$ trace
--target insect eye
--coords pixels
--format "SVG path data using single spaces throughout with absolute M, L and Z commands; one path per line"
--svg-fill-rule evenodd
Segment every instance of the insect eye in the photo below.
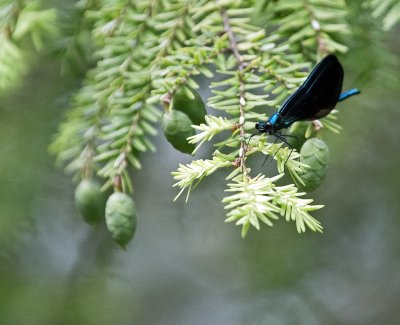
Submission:
M 260 126 L 260 124 L 258 121 L 255 125 L 255 128 L 258 130 Z

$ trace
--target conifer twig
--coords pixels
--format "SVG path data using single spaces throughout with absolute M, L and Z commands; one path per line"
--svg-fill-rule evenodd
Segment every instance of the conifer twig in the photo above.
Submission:
M 236 37 L 234 33 L 230 24 L 228 14 L 227 16 L 226 10 L 221 7 L 220 9 L 220 13 L 223 20 L 224 29 L 228 36 L 229 37 L 230 47 L 231 50 L 234 55 L 238 69 L 239 85 L 239 121 L 238 126 L 240 133 L 241 141 L 240 139 L 239 159 L 240 165 L 242 169 L 243 176 L 246 177 L 246 169 L 245 160 L 246 152 L 245 131 L 244 127 L 245 119 L 245 110 L 244 108 L 246 104 L 245 93 L 245 89 L 244 74 L 245 64 L 240 54 L 238 49 Z M 218 3 L 218 0 L 215 1 Z

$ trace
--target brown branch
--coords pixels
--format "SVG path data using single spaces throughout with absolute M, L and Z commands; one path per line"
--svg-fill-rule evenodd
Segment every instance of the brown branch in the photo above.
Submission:
M 246 104 L 245 91 L 244 72 L 246 65 L 241 56 L 239 52 L 236 37 L 231 26 L 228 16 L 225 9 L 221 7 L 220 9 L 220 13 L 223 20 L 224 28 L 225 31 L 228 36 L 230 44 L 230 49 L 235 57 L 238 69 L 239 85 L 239 124 L 238 122 L 240 133 L 241 139 L 240 141 L 239 158 L 240 165 L 242 168 L 242 172 L 246 177 L 246 170 L 245 159 L 247 148 L 246 143 L 244 139 L 245 135 L 244 122 L 245 124 L 245 106 Z M 215 1 L 218 3 L 218 0 Z

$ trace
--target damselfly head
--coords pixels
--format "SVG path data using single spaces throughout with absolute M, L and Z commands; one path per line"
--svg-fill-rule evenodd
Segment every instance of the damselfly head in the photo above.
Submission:
M 266 123 L 264 122 L 260 122 L 262 121 L 258 122 L 255 124 L 255 128 L 260 132 L 258 133 L 264 133 L 265 131 Z
M 259 133 L 265 133 L 273 131 L 273 126 L 269 121 L 265 122 L 260 121 L 255 124 L 255 128 L 257 129 Z

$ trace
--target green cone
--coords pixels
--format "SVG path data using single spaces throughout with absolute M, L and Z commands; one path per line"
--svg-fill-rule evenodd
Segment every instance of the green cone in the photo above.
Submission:
M 306 140 L 307 140 L 305 136 L 306 131 L 309 125 L 309 122 L 297 122 L 291 126 L 290 131 L 290 135 L 295 136 L 293 137 L 288 137 L 287 140 L 290 145 L 297 150 L 300 151 L 301 148 Z
M 184 153 L 192 153 L 195 148 L 195 144 L 188 143 L 187 138 L 191 136 L 195 135 L 195 130 L 190 126 L 193 124 L 189 117 L 184 113 L 179 111 L 173 110 L 168 112 L 163 115 L 161 125 L 165 136 L 168 141 L 172 144 L 174 148 Z
M 134 235 L 136 227 L 136 211 L 134 202 L 132 198 L 128 195 L 124 193 L 119 192 L 115 192 L 108 198 L 105 209 L 106 223 L 107 228 L 111 234 L 112 238 L 125 250 L 127 244 L 131 241 Z
M 327 173 L 329 161 L 329 150 L 325 142 L 319 139 L 315 138 L 311 138 L 306 141 L 302 147 L 300 153 L 301 154 L 300 161 L 311 167 L 305 171 L 301 176 L 306 186 L 300 185 L 301 189 L 307 192 L 313 191 L 321 184 Z
M 92 180 L 85 179 L 80 182 L 76 188 L 75 193 L 75 203 L 78 210 L 84 219 L 87 223 L 92 225 L 97 223 L 104 217 L 105 197 L 104 193 L 100 191 L 100 185 L 96 182 Z
M 186 114 L 190 119 L 193 123 L 192 124 L 200 125 L 201 123 L 205 123 L 205 116 L 207 113 L 204 102 L 201 97 L 196 90 L 186 87 L 180 87 L 176 92 L 172 98 L 171 105 L 171 110 L 177 110 L 182 112 Z

